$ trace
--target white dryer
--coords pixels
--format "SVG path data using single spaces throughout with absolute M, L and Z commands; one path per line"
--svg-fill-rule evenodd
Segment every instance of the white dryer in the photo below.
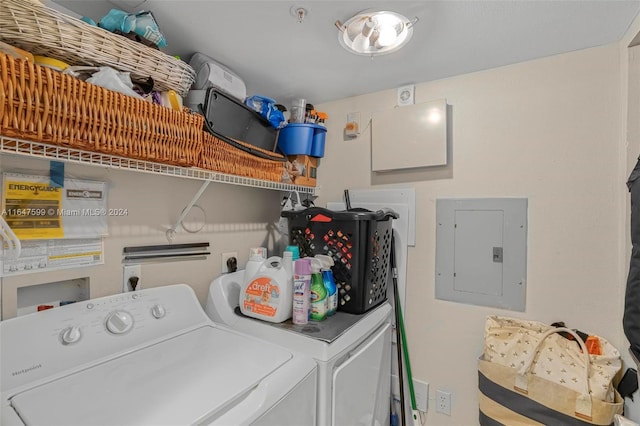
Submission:
M 315 425 L 316 365 L 312 359 L 213 323 L 205 314 L 192 289 L 185 285 L 172 285 L 85 301 L 0 322 L 1 425 L 180 425 L 201 424 L 224 425 Z
M 270 323 L 247 317 L 241 314 L 238 307 L 240 291 L 244 271 L 224 274 L 211 283 L 205 310 L 214 322 L 221 323 L 248 334 L 282 346 L 289 350 L 304 353 L 314 358 L 318 366 L 317 411 L 317 425 L 324 426 L 388 425 L 390 412 L 391 324 L 392 307 L 386 302 L 364 315 L 356 315 L 340 312 L 322 322 L 310 322 L 306 325 L 294 325 L 290 320 L 279 324 Z

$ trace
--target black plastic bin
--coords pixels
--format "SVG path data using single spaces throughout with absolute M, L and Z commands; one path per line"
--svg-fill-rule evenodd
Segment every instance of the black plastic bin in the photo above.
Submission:
M 276 144 L 277 131 L 271 124 L 258 113 L 233 97 L 215 88 L 208 88 L 204 97 L 203 104 L 205 117 L 211 129 L 218 134 L 250 144 L 269 151 L 274 151 Z
M 332 269 L 339 293 L 338 310 L 354 314 L 362 314 L 387 300 L 387 286 L 389 274 L 392 231 L 392 219 L 398 217 L 397 213 L 389 209 L 385 209 L 374 212 L 364 209 L 354 209 L 346 211 L 334 211 L 317 207 L 313 207 L 300 211 L 283 211 L 281 215 L 287 218 L 291 245 L 299 246 L 301 258 L 318 254 L 325 254 L 332 257 L 335 264 Z

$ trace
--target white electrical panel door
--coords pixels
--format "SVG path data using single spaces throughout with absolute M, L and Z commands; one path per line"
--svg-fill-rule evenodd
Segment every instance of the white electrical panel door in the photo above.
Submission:
M 376 112 L 372 116 L 372 171 L 388 171 L 413 168 L 447 165 L 447 106 L 445 98 L 433 101 Z
M 493 211 L 455 210 L 454 240 L 454 274 L 453 279 L 455 291 L 467 292 L 498 296 L 502 294 L 503 272 L 501 256 L 493 256 L 503 248 L 503 236 L 504 211 Z
M 526 281 L 527 232 L 527 198 L 481 198 L 477 199 L 436 199 L 436 262 L 435 291 L 437 299 L 522 311 L 525 311 Z

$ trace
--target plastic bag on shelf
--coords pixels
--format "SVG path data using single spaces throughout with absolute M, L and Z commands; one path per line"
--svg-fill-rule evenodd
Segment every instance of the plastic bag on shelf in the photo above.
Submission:
M 279 129 L 285 127 L 287 123 L 282 112 L 275 106 L 275 100 L 260 95 L 256 95 L 249 97 L 245 100 L 245 104 L 262 115 L 274 128 Z
M 159 48 L 167 46 L 166 39 L 160 31 L 158 26 L 152 13 L 148 11 L 144 11 L 132 14 L 116 9 L 111 9 L 108 14 L 101 18 L 99 26 L 112 32 L 120 31 L 125 34 L 133 32 L 143 38 L 152 42 Z
M 86 81 L 93 84 L 130 96 L 140 99 L 143 98 L 133 90 L 133 84 L 130 78 L 129 73 L 117 71 L 109 67 L 100 67 L 99 71 L 95 73 L 89 78 Z

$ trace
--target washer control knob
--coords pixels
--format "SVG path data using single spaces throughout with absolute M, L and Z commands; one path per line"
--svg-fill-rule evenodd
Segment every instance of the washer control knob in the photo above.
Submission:
M 161 304 L 156 304 L 151 308 L 151 312 L 154 318 L 159 319 L 163 318 L 166 314 L 166 310 L 165 310 L 164 306 L 160 305 Z
M 133 320 L 132 316 L 128 312 L 122 311 L 116 311 L 108 315 L 106 322 L 106 327 L 109 332 L 113 334 L 121 334 L 125 333 L 130 330 L 133 326 Z
M 77 342 L 81 339 L 82 335 L 79 327 L 75 326 L 71 326 L 63 330 L 61 335 L 62 341 L 64 345 L 72 344 Z

